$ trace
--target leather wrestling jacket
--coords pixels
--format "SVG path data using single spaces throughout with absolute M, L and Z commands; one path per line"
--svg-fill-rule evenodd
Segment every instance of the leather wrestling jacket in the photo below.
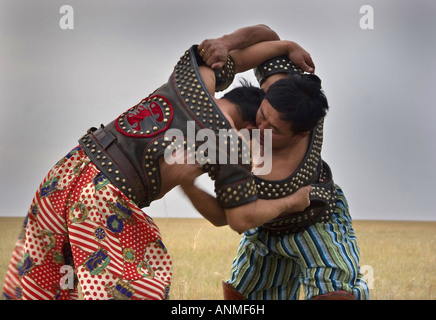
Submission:
M 195 124 L 195 132 L 205 128 L 213 130 L 217 135 L 220 129 L 231 130 L 231 126 L 218 107 L 200 75 L 199 68 L 204 63 L 197 51 L 197 46 L 193 45 L 179 60 L 167 82 L 139 103 L 126 111 L 113 121 L 97 129 L 92 127 L 79 141 L 84 151 L 101 172 L 130 199 L 141 208 L 148 206 L 159 195 L 162 177 L 166 174 L 159 169 L 159 157 L 163 156 L 166 148 L 174 148 L 175 139 L 170 139 L 164 134 L 170 129 L 179 129 L 183 135 L 183 145 L 177 147 L 197 149 L 198 143 L 187 139 L 188 122 Z M 224 164 L 206 163 L 203 167 L 215 182 L 215 191 L 220 205 L 225 208 L 239 206 L 257 199 L 256 185 L 251 172 L 251 163 L 245 164 L 241 161 L 237 164 Z M 222 91 L 230 85 L 234 77 L 234 65 L 230 55 L 226 64 L 221 70 L 215 70 L 216 82 L 216 91 Z M 240 159 L 242 159 L 243 142 L 239 137 L 237 143 Z
M 261 227 L 266 230 L 275 235 L 281 235 L 303 231 L 309 226 L 317 222 L 327 222 L 330 218 L 334 211 L 336 200 L 336 190 L 332 175 L 330 168 L 326 162 L 322 160 L 321 154 L 323 139 L 323 132 L 324 118 L 321 118 L 311 133 L 311 137 L 309 147 L 303 160 L 295 171 L 287 178 L 280 180 L 267 180 L 255 177 L 258 194 L 258 199 L 275 199 L 292 194 L 302 186 L 312 185 L 312 190 L 309 196 L 311 205 L 302 212 L 294 213 L 281 217 L 277 218 L 266 223 Z M 268 77 L 276 73 L 295 74 L 303 74 L 304 71 L 292 63 L 287 56 L 281 56 L 265 62 L 261 65 L 254 69 L 255 75 L 260 85 Z

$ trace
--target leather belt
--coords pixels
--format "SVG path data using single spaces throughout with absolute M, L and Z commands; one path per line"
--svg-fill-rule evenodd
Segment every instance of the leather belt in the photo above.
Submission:
M 311 184 L 313 188 L 309 196 L 311 203 L 303 212 L 293 213 L 277 218 L 266 223 L 260 227 L 266 230 L 271 234 L 275 236 L 280 236 L 303 231 L 316 222 L 328 222 L 334 212 L 336 205 L 336 198 L 337 194 L 335 185 L 332 178 L 331 170 L 326 162 L 322 161 L 322 166 L 321 173 L 317 182 Z
M 116 144 L 116 138 L 113 134 L 106 132 L 103 125 L 99 129 L 93 128 L 89 129 L 87 134 L 82 137 L 79 142 L 84 151 L 97 168 L 104 174 L 109 181 L 119 189 L 130 199 L 136 203 L 139 207 L 143 207 L 149 205 L 147 198 L 147 192 L 143 184 L 140 176 L 130 162 Z

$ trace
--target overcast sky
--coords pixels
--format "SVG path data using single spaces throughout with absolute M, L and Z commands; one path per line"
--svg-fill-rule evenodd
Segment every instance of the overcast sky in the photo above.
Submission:
M 397 0 L 367 1 L 271 0 L 267 1 L 239 0 L 192 0 L 70 1 L 66 2 L 42 0 L 34 1 L 0 0 L 0 216 L 24 216 L 41 181 L 51 167 L 73 147 L 89 127 L 107 123 L 138 102 L 166 81 L 178 59 L 186 49 L 206 38 L 215 38 L 244 26 L 263 23 L 275 30 L 281 38 L 295 41 L 311 53 L 330 105 L 330 110 L 326 119 L 322 156 L 332 168 L 334 179 L 344 190 L 354 219 L 411 220 L 436 220 L 434 202 L 436 190 L 436 148 L 434 126 L 436 115 L 435 95 L 436 87 L 436 2 L 432 0 L 401 1 Z M 177 189 L 145 210 L 151 217 L 200 217 Z M 62 30 L 59 23 L 63 15 L 59 11 L 63 4 L 69 4 L 74 9 L 74 30 Z M 359 23 L 363 15 L 360 11 L 362 5 L 371 5 L 374 13 L 374 29 L 362 29 Z M 243 75 L 254 82 L 251 71 Z M 209 188 L 211 184 L 205 176 L 202 180 Z

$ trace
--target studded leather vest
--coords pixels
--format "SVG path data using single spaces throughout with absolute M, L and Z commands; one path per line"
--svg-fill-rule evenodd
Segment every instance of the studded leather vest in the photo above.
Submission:
M 105 175 L 108 179 L 141 208 L 149 205 L 160 194 L 161 178 L 165 173 L 159 170 L 159 157 L 163 156 L 166 148 L 181 147 L 185 150 L 189 148 L 197 149 L 199 145 L 194 141 L 188 141 L 187 133 L 189 124 L 194 124 L 195 133 L 204 128 L 210 129 L 218 135 L 219 129 L 232 130 L 230 124 L 221 112 L 206 88 L 199 71 L 199 66 L 204 63 L 197 53 L 197 46 L 192 46 L 179 60 L 167 82 L 139 103 L 123 113 L 116 119 L 105 126 L 91 129 L 78 141 L 90 159 Z M 227 208 L 241 205 L 257 199 L 256 186 L 251 171 L 251 164 L 215 164 L 206 162 L 203 168 L 215 181 L 215 192 L 222 207 Z M 234 66 L 231 57 L 222 69 L 215 71 L 217 91 L 226 89 L 234 77 Z M 170 129 L 179 129 L 182 135 L 182 145 L 174 146 L 181 141 L 170 137 L 165 134 Z M 242 140 L 238 139 L 236 143 L 240 151 L 243 144 Z M 238 157 L 242 158 L 242 150 Z M 223 151 L 218 147 L 216 151 Z
M 329 220 L 334 211 L 336 199 L 336 189 L 333 180 L 331 171 L 327 163 L 321 159 L 321 155 L 323 136 L 323 129 L 324 119 L 320 119 L 317 125 L 311 133 L 309 147 L 303 160 L 296 170 L 288 177 L 280 181 L 267 180 L 255 177 L 258 193 L 258 197 L 262 199 L 275 199 L 292 194 L 302 186 L 312 185 L 312 190 L 309 196 L 311 202 L 310 206 L 302 212 L 289 214 L 283 217 L 279 217 L 264 224 L 261 228 L 266 230 L 275 235 L 280 235 L 299 232 L 316 222 L 324 222 Z M 284 73 L 288 74 L 303 73 L 303 70 L 295 65 L 285 55 L 265 62 L 254 70 L 256 77 L 260 84 L 268 77 L 277 73 Z

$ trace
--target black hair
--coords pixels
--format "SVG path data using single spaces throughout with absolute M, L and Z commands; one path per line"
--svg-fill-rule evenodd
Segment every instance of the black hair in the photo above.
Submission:
M 291 122 L 291 128 L 296 135 L 314 129 L 320 119 L 325 116 L 329 108 L 327 99 L 321 87 L 321 81 L 318 76 L 311 74 L 292 74 L 272 84 L 266 94 L 265 98 L 280 114 L 280 119 Z
M 255 123 L 256 119 L 256 114 L 263 100 L 265 95 L 262 89 L 258 87 L 251 85 L 247 80 L 243 79 L 241 81 L 241 86 L 235 88 L 225 94 L 221 97 L 231 102 L 237 104 L 239 108 L 239 112 L 243 120 Z

